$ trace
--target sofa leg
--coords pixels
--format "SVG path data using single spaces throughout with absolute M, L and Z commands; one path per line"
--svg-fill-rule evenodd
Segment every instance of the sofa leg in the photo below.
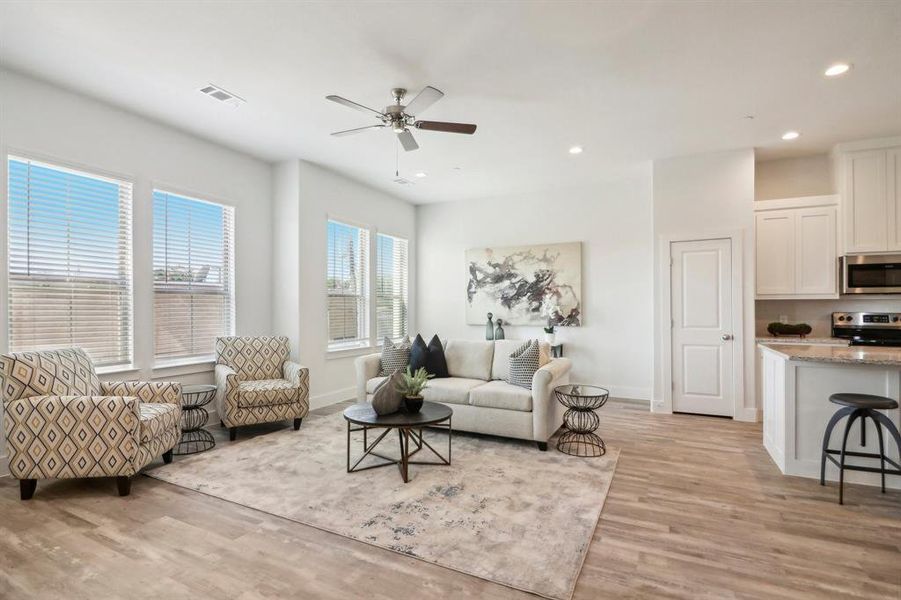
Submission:
M 225 424 L 224 423 L 221 419 L 220 421 L 220 427 L 225 428 Z
M 130 494 L 131 481 L 131 477 L 121 476 L 117 476 L 116 480 L 119 496 L 124 497 Z
M 164 453 L 163 453 L 162 457 L 164 461 L 165 464 L 169 464 L 172 462 L 173 458 L 173 451 L 171 448 L 170 450 Z
M 539 442 L 541 441 L 537 442 L 538 449 L 541 451 L 547 451 L 548 447 L 547 442 Z
M 302 418 L 295 418 L 293 421 L 293 427 L 295 431 L 299 430 L 300 427 L 302 422 Z
M 229 437 L 230 441 L 235 441 L 236 439 L 237 433 L 237 429 L 236 427 L 232 427 L 230 428 L 229 429 Z
M 36 487 L 37 479 L 23 479 L 19 481 L 20 485 L 20 496 L 21 500 L 29 500 L 33 497 Z

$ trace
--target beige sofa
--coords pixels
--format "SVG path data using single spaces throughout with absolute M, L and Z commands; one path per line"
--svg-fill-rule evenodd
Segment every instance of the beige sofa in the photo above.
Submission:
M 540 450 L 547 450 L 547 441 L 561 426 L 564 409 L 556 399 L 553 392 L 555 387 L 569 382 L 571 360 L 563 358 L 549 359 L 549 347 L 542 344 L 542 353 L 549 360 L 534 375 L 531 390 L 505 382 L 509 368 L 509 355 L 524 343 L 516 340 L 482 341 L 452 340 L 443 343 L 450 377 L 430 380 L 423 394 L 425 400 L 449 405 L 453 410 L 453 429 L 458 430 L 536 441 Z M 380 354 L 371 354 L 355 359 L 358 401 L 371 401 L 374 390 L 386 377 L 380 377 Z

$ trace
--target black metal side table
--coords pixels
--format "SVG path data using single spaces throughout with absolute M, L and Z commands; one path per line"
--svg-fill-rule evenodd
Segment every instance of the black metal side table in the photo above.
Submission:
M 584 457 L 596 457 L 603 456 L 606 452 L 606 444 L 595 432 L 599 426 L 600 420 L 594 410 L 600 408 L 607 402 L 609 395 L 609 390 L 595 386 L 579 384 L 567 384 L 555 388 L 554 392 L 559 402 L 568 409 L 564 414 L 564 430 L 557 442 L 557 450 L 570 455 Z
M 216 390 L 216 385 L 201 384 L 182 386 L 182 437 L 172 452 L 177 455 L 187 455 L 207 451 L 215 446 L 215 441 L 211 433 L 202 428 L 207 422 L 209 414 L 205 407 L 215 398 Z

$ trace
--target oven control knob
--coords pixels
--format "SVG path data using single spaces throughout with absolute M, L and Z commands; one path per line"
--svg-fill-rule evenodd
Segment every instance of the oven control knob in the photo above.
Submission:
M 899 321 L 899 317 L 895 316 L 895 318 L 894 316 L 892 320 L 893 322 L 897 322 Z
M 845 319 L 845 317 L 843 316 L 839 316 L 838 319 L 838 321 L 844 321 Z
M 849 315 L 846 318 L 847 321 L 851 321 L 853 320 L 853 316 Z

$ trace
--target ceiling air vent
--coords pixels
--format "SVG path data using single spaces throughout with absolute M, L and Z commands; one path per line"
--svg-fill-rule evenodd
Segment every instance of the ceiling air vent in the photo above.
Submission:
M 209 85 L 199 90 L 201 93 L 205 94 L 214 99 L 235 108 L 246 102 L 244 99 L 213 84 L 209 84 Z
M 393 180 L 393 181 L 398 184 L 403 185 L 414 185 L 414 182 L 404 178 L 400 177 L 397 178 Z

